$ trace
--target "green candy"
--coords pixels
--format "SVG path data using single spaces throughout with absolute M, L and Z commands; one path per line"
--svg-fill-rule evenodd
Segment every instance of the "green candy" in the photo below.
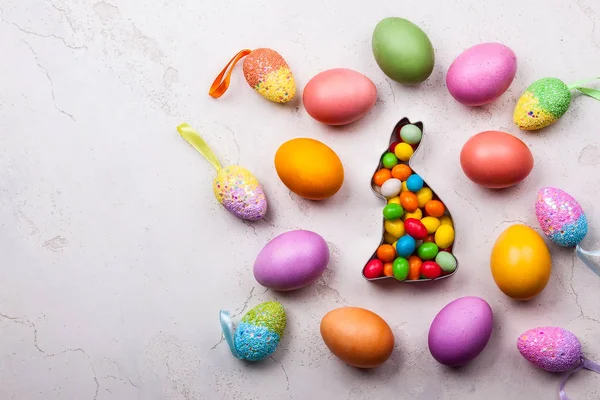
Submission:
M 382 157 L 382 163 L 385 168 L 390 169 L 391 169 L 398 164 L 398 159 L 395 155 L 394 153 L 388 152 Z
M 437 245 L 435 243 L 431 242 L 427 242 L 422 244 L 418 247 L 417 252 L 418 256 L 423 260 L 431 260 L 435 258 L 438 253 L 439 249 Z
M 435 261 L 440 267 L 444 272 L 453 272 L 457 266 L 457 262 L 455 258 L 451 253 L 444 251 L 439 252 L 435 258 Z
M 264 327 L 273 332 L 275 332 L 282 338 L 286 325 L 286 314 L 284 308 L 279 302 L 274 301 L 270 301 L 258 305 L 250 310 L 242 319 L 242 322 Z
M 409 144 L 416 144 L 420 142 L 422 137 L 422 131 L 416 125 L 408 124 L 401 128 L 400 132 L 400 136 L 403 141 Z
M 383 215 L 386 220 L 394 220 L 400 218 L 401 218 L 404 213 L 404 210 L 401 205 L 392 203 L 393 204 L 388 204 L 384 207 L 383 211 Z
M 394 260 L 392 267 L 392 271 L 394 276 L 397 280 L 402 281 L 406 279 L 409 273 L 409 261 L 402 257 L 399 257 Z

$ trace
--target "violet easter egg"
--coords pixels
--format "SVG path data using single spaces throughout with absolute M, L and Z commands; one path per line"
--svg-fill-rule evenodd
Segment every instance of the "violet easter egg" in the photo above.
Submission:
M 536 216 L 542 230 L 547 237 L 560 246 L 569 247 L 575 246 L 583 240 L 587 233 L 588 227 L 586 216 L 580 204 L 570 195 L 561 189 L 552 187 L 543 187 L 538 193 L 535 208 Z
M 515 77 L 517 68 L 517 59 L 515 53 L 508 47 L 499 43 L 481 43 L 466 50 L 457 57 L 451 65 L 446 76 L 446 82 L 449 92 L 458 102 L 470 106 L 479 106 L 493 102 L 507 90 Z
M 479 355 L 485 348 L 491 336 L 493 328 L 493 316 L 492 309 L 486 301 L 478 297 L 463 297 L 449 303 L 437 314 L 432 323 L 429 331 L 428 342 L 430 352 L 435 359 L 442 364 L 449 366 L 460 366 L 469 362 Z
M 254 275 L 258 283 L 269 288 L 280 291 L 287 291 L 301 288 L 317 280 L 325 270 L 329 261 L 329 249 L 325 240 L 315 232 L 304 230 L 295 230 L 281 234 L 270 241 L 259 253 L 254 264 Z
M 213 191 L 216 198 L 228 211 L 240 218 L 252 221 L 261 219 L 265 214 L 267 210 L 267 202 L 265 194 L 261 185 L 254 175 L 246 169 L 240 166 L 229 166 L 224 168 L 220 169 L 213 181 Z
M 581 362 L 582 354 L 581 346 L 580 342 L 576 336 L 568 330 L 557 327 L 542 327 L 529 330 L 521 335 L 517 341 L 517 347 L 522 356 L 527 360 L 538 367 L 551 372 L 562 372 L 570 370 L 575 367 Z
M 375 104 L 377 99 L 377 89 L 374 83 L 364 75 L 351 69 L 337 68 L 324 71 L 313 77 L 306 85 L 303 92 L 303 103 L 308 114 L 319 122 L 329 125 L 345 125 L 356 121 L 365 116 Z

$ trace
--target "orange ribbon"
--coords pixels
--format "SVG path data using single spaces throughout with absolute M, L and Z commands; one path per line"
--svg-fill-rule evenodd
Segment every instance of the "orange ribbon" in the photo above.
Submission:
M 209 90 L 209 95 L 214 98 L 218 98 L 222 96 L 226 91 L 229 87 L 231 74 L 235 66 L 239 60 L 252 52 L 252 50 L 244 49 L 239 52 L 233 57 L 216 78 Z M 225 79 L 223 80 L 224 75 Z M 227 75 L 225 75 L 226 71 Z

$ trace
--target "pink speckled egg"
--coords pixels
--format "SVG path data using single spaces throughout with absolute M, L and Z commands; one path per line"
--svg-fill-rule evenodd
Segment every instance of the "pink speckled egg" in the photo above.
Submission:
M 446 76 L 446 84 L 451 95 L 460 103 L 470 106 L 479 106 L 493 102 L 507 90 L 516 75 L 517 62 L 515 53 L 507 46 L 497 43 L 481 43 L 466 50 L 457 57 L 451 65 Z
M 587 233 L 588 227 L 586 216 L 580 204 L 570 195 L 561 189 L 553 187 L 543 187 L 538 193 L 535 208 L 536 217 L 545 235 L 551 239 L 554 243 L 564 247 L 571 247 L 575 246 L 583 240 Z
M 435 317 L 429 330 L 428 343 L 431 354 L 440 363 L 449 366 L 461 366 L 472 360 L 480 354 L 486 346 L 491 336 L 493 328 L 493 314 L 490 306 L 486 301 L 478 297 L 462 297 L 446 305 Z
M 329 251 L 326 241 L 317 233 L 305 230 L 295 230 L 281 234 L 270 241 L 260 252 L 254 264 L 254 275 L 258 283 L 269 288 L 280 291 L 288 291 L 303 287 L 315 281 L 324 271 L 329 261 Z
M 577 337 L 572 333 L 565 329 L 557 327 L 542 327 L 533 329 L 524 333 L 518 338 L 517 347 L 523 357 L 533 364 L 547 371 L 554 372 L 560 372 L 567 371 L 575 367 L 581 362 L 582 354 L 581 345 Z

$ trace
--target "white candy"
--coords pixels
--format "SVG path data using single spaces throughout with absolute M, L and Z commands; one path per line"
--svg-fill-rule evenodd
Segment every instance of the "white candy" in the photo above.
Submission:
M 388 199 L 396 196 L 400 193 L 402 185 L 402 183 L 399 179 L 393 178 L 386 180 L 381 187 L 381 194 Z

